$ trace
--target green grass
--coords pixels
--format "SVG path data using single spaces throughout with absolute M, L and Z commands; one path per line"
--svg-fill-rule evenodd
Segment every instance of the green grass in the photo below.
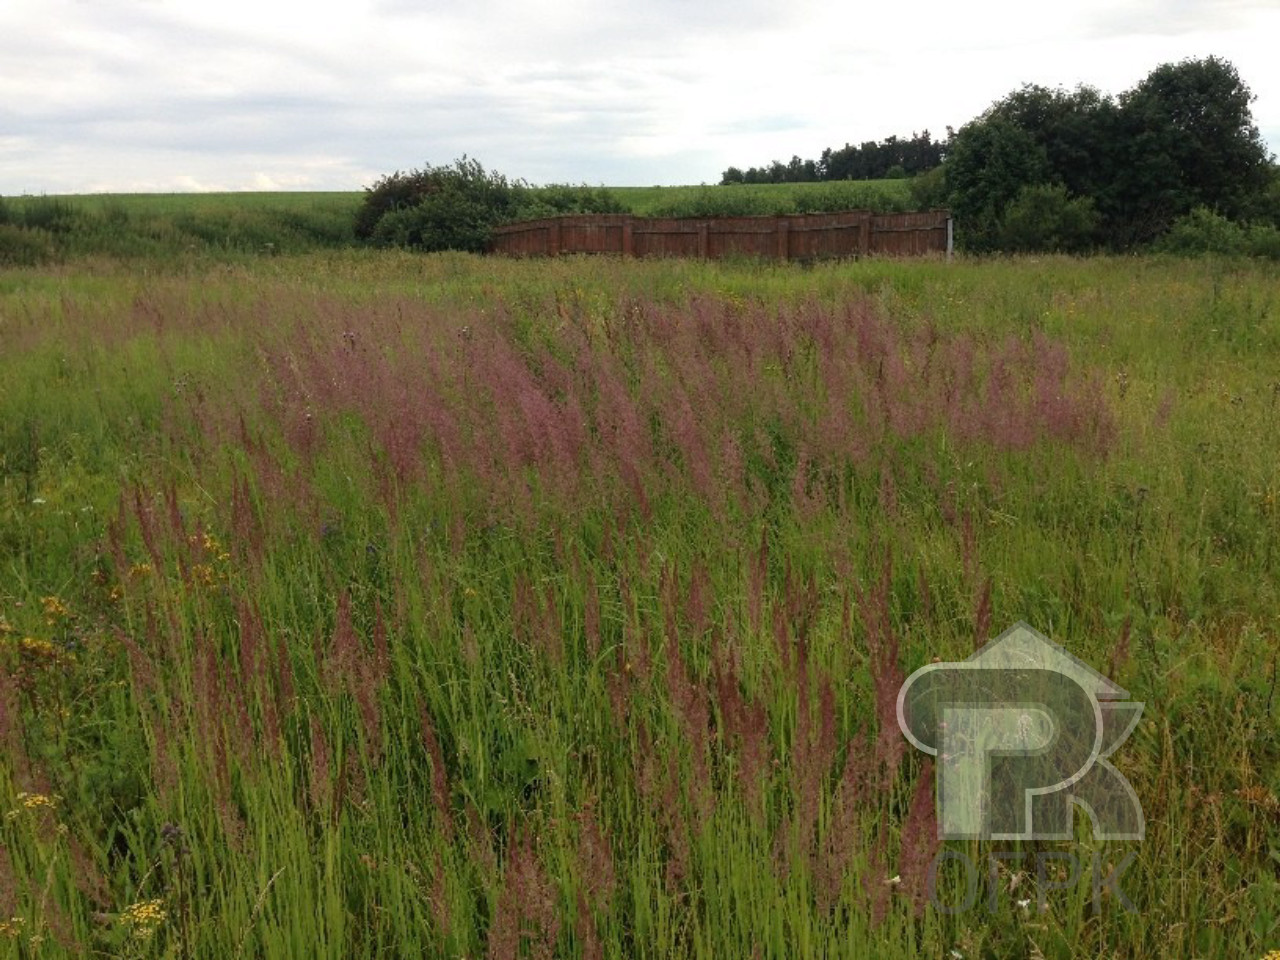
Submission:
M 99 256 L 160 260 L 170 257 L 209 256 L 226 259 L 300 253 L 355 246 L 354 219 L 362 201 L 362 192 L 246 192 L 197 194 L 117 194 L 0 198 L 0 265 L 30 266 L 60 260 Z M 867 207 L 882 210 L 906 209 L 910 204 L 905 180 L 860 183 L 758 185 L 722 187 L 611 188 L 629 210 L 639 215 L 696 216 L 796 213 Z
M 874 181 L 842 181 L 829 183 L 743 184 L 729 186 L 613 187 L 608 189 L 636 215 L 680 215 L 680 211 L 704 206 L 714 209 L 723 204 L 730 212 L 769 214 L 869 207 L 874 209 L 904 207 L 909 203 L 908 180 L 878 180 Z
M 259 957 L 465 956 L 744 957 L 1257 957 L 1280 946 L 1280 595 L 1280 268 L 1231 260 L 1040 258 L 793 265 L 571 258 L 540 262 L 336 249 L 254 258 L 88 259 L 0 271 L 0 742 L 0 952 L 10 956 Z M 880 625 L 889 624 L 903 676 L 934 658 L 958 659 L 1017 619 L 1030 623 L 1145 701 L 1144 720 L 1113 758 L 1145 808 L 1147 838 L 1099 850 L 1103 864 L 1136 857 L 1121 883 L 1135 914 L 1106 896 L 1094 915 L 1088 881 L 1060 892 L 1028 862 L 1000 874 L 998 908 L 950 915 L 923 901 L 911 859 L 930 852 L 918 754 L 886 759 L 899 735 L 876 705 Z M 1075 843 L 1026 847 L 1089 857 L 1098 846 L 1084 817 Z M 943 902 L 960 899 L 960 879 L 944 870 Z

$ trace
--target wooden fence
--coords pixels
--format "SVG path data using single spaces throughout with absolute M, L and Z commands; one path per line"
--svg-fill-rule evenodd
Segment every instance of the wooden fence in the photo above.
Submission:
M 648 218 L 629 215 L 570 215 L 508 224 L 495 229 L 491 249 L 496 253 L 514 256 L 550 256 L 575 253 L 607 253 L 636 256 L 721 258 L 732 256 L 805 260 L 859 257 L 867 255 L 912 256 L 951 252 L 951 220 L 949 210 L 936 210 L 912 213 L 878 214 L 860 210 L 829 214 L 710 218 Z

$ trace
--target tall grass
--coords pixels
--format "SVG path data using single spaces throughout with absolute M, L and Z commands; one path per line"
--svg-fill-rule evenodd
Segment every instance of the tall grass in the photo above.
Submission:
M 1280 733 L 1276 717 L 1278 274 L 1259 265 L 1068 259 L 790 266 L 586 259 L 533 263 L 348 251 L 237 264 L 166 263 L 146 274 L 111 263 L 0 275 L 0 664 L 1 943 L 16 954 L 171 956 L 1251 956 L 1280 945 L 1275 851 L 1280 845 Z M 935 855 L 931 772 L 897 731 L 892 705 L 903 676 L 934 657 L 957 659 L 1016 619 L 1027 620 L 1147 702 L 1144 722 L 1114 758 L 1144 804 L 1147 839 L 1097 851 L 1102 864 L 1137 858 L 1121 881 L 1136 913 L 1107 896 L 1095 915 L 1088 882 L 1059 892 L 1031 857 L 1000 868 L 996 909 L 950 914 L 929 902 L 929 864 Z M 942 870 L 939 901 L 962 900 L 964 876 Z M 1086 824 L 1071 849 L 1087 858 L 1096 846 Z

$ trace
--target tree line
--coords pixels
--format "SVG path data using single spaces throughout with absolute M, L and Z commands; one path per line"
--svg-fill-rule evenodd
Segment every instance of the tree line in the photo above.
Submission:
M 915 175 L 938 167 L 944 160 L 947 141 L 934 140 L 928 129 L 904 139 L 892 135 L 881 141 L 868 141 L 856 146 L 848 144 L 839 149 L 825 148 L 818 159 L 803 160 L 796 155 L 786 164 L 776 160 L 767 166 L 746 168 L 729 167 L 722 175 L 721 185 L 811 182 L 847 180 L 894 179 Z M 954 132 L 948 127 L 948 140 Z

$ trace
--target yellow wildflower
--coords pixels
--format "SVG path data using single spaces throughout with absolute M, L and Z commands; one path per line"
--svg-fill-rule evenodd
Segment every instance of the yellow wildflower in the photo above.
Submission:
M 206 586 L 213 586 L 216 582 L 217 577 L 213 568 L 207 564 L 194 564 L 191 569 L 192 580 Z
M 134 564 L 128 571 L 129 578 L 135 578 L 149 575 L 153 569 L 151 564 L 146 562 Z
M 51 658 L 56 657 L 58 652 L 51 641 L 42 638 L 22 637 L 18 644 L 20 651 L 27 654 L 38 657 Z
M 61 798 L 57 795 L 51 796 L 37 793 L 19 792 L 16 797 L 19 806 L 6 814 L 6 819 L 11 821 L 17 819 L 24 810 L 33 812 L 42 811 L 54 812 Z
M 14 628 L 9 624 L 5 617 L 0 616 L 0 635 L 9 634 L 15 632 Z
M 125 926 L 129 927 L 133 937 L 140 940 L 149 939 L 164 922 L 166 918 L 162 900 L 157 899 L 137 902 L 125 909 L 120 915 L 120 920 Z
M 60 620 L 70 617 L 70 611 L 58 597 L 54 596 L 44 596 L 41 601 L 44 609 L 46 621 L 51 625 L 55 624 Z
M 61 799 L 57 795 L 51 796 L 35 793 L 20 792 L 17 796 L 18 801 L 28 810 L 45 809 L 53 810 Z
M 15 916 L 7 920 L 0 921 L 0 936 L 16 939 L 20 936 L 25 920 L 21 917 Z

